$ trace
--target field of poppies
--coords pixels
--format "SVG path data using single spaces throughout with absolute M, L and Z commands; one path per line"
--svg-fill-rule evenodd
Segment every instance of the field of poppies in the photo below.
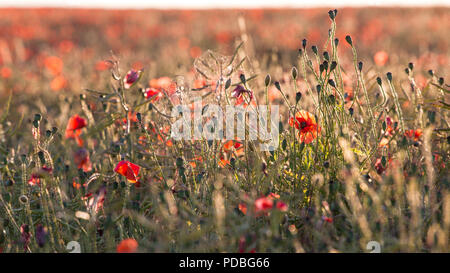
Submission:
M 381 252 L 450 252 L 450 244 L 449 115 L 450 35 L 450 8 L 346 8 L 340 9 L 189 10 L 169 11 L 148 10 L 32 9 L 0 9 L 0 252 L 348 252 L 370 252 L 378 247 Z M 241 128 L 244 136 L 210 140 L 206 134 L 218 132 L 218 120 L 209 114 L 213 107 L 239 106 L 274 125 L 273 119 L 259 112 L 259 105 L 269 105 L 269 113 L 279 106 L 278 132 L 270 149 L 261 149 L 266 140 L 248 138 L 260 126 L 246 118 Z M 200 98 L 200 117 L 182 125 L 195 131 L 195 120 L 203 125 L 198 138 L 179 139 L 174 136 L 173 126 L 180 117 L 171 113 L 180 104 L 192 109 L 184 118 L 193 116 Z

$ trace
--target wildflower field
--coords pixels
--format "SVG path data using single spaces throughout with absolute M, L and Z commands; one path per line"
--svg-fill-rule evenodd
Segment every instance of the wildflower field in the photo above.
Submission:
M 369 252 L 371 244 L 379 244 L 381 252 L 450 252 L 450 186 L 448 164 L 449 155 L 450 8 L 345 8 L 341 9 L 173 10 L 0 9 L 0 252 L 304 252 Z M 207 114 L 213 109 L 224 110 L 231 106 L 238 106 L 270 124 L 271 139 L 249 138 L 262 125 L 242 116 L 232 116 L 231 121 L 243 120 L 240 136 L 211 139 L 206 136 L 228 130 L 229 122 L 222 128 L 217 125 L 223 121 Z M 173 129 L 180 117 L 171 113 L 181 104 L 188 108 L 182 128 L 199 133 L 198 137 L 179 139 Z M 260 105 L 269 106 L 267 112 L 260 111 Z

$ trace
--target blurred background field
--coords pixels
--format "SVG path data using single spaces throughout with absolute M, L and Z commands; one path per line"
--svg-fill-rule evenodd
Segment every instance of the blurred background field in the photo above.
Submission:
M 110 58 L 110 50 L 119 56 L 123 65 L 136 68 L 145 68 L 149 78 L 189 73 L 195 58 L 208 49 L 230 56 L 240 40 L 246 39 L 245 52 L 261 67 L 282 63 L 295 65 L 302 39 L 306 38 L 309 45 L 316 45 L 320 48 L 324 44 L 329 25 L 326 9 L 266 9 L 244 10 L 121 10 L 57 9 L 43 8 L 39 9 L 0 9 L 0 59 L 1 79 L 0 92 L 3 97 L 11 90 L 19 94 L 41 94 L 45 92 L 78 92 L 85 87 L 96 87 L 102 77 L 101 71 L 106 69 L 103 60 Z M 382 66 L 374 67 L 374 55 L 381 50 L 389 55 L 384 65 L 404 65 L 411 61 L 417 66 L 419 80 L 425 81 L 424 76 L 429 69 L 440 70 L 444 75 L 449 66 L 450 38 L 447 33 L 450 28 L 450 8 L 343 8 L 340 12 L 336 37 L 343 41 L 346 34 L 350 34 L 355 40 L 359 55 L 364 62 L 377 70 L 381 70 Z M 339 50 L 344 54 L 351 55 L 348 44 L 343 43 Z

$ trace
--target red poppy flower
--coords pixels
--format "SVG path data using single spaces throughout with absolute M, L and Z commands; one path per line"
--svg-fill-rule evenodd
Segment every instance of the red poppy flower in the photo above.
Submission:
M 324 216 L 323 215 L 322 220 L 326 222 L 331 223 L 333 222 L 333 219 L 330 217 Z
M 92 164 L 89 157 L 89 153 L 86 149 L 82 148 L 83 149 L 79 149 L 74 155 L 74 160 L 76 165 L 77 163 L 77 168 L 79 169 L 83 169 L 84 172 L 88 172 L 92 170 Z
M 99 210 L 103 208 L 104 200 L 105 202 L 106 192 L 106 188 L 107 187 L 103 186 L 94 194 L 90 193 L 84 196 L 82 199 L 87 201 L 85 203 L 87 208 L 91 211 L 97 214 Z
M 241 203 L 238 205 L 238 209 L 245 215 L 247 214 L 247 205 L 245 203 Z
M 387 62 L 389 58 L 388 54 L 384 51 L 378 51 L 374 56 L 374 62 L 379 66 L 384 66 Z
M 87 123 L 85 119 L 77 115 L 73 115 L 69 120 L 66 128 L 65 137 L 68 138 L 74 138 L 79 146 L 83 146 L 83 141 L 80 136 L 81 132 L 81 129 L 87 126 Z
M 40 175 L 38 174 L 33 173 L 28 181 L 28 183 L 31 187 L 32 186 L 40 185 Z
M 310 113 L 306 111 L 302 110 L 297 112 L 295 116 L 295 123 L 293 116 L 289 120 L 289 125 L 294 126 L 298 131 L 298 137 L 300 138 L 300 142 L 307 144 L 311 143 L 318 135 L 321 131 L 321 127 L 317 123 L 315 117 Z
M 415 130 L 411 129 L 410 130 L 406 130 L 405 132 L 405 136 L 411 139 L 414 139 L 414 141 L 419 141 L 421 136 L 422 136 L 422 130 L 420 129 Z
M 150 87 L 150 88 L 145 89 L 144 94 L 146 99 L 151 99 L 152 101 L 156 101 L 162 98 L 163 94 L 160 89 Z
M 266 197 L 263 197 L 256 199 L 254 203 L 255 212 L 258 213 L 262 212 L 266 212 L 272 209 L 273 207 L 273 200 L 270 198 Z
M 126 75 L 123 81 L 124 81 L 124 85 L 125 89 L 128 89 L 135 84 L 138 80 L 140 76 L 142 71 L 141 70 L 137 70 L 131 69 Z
M 248 98 L 248 101 L 251 101 L 253 98 L 253 92 L 250 90 L 245 89 L 243 86 L 239 85 L 232 91 L 232 97 L 236 98 L 236 105 L 239 105 L 243 103 L 245 104 L 246 100 L 244 98 L 244 94 L 247 94 Z
M 288 208 L 287 204 L 281 201 L 277 201 L 276 203 L 276 207 L 275 205 L 276 209 L 278 209 L 280 211 L 285 212 L 289 209 Z
M 114 170 L 115 172 L 120 174 L 123 176 L 125 176 L 130 183 L 135 183 L 137 182 L 139 178 L 137 177 L 139 173 L 140 169 L 140 167 L 139 166 L 128 161 L 122 161 L 120 162 L 119 162 Z
M 117 246 L 117 249 L 116 249 L 118 253 L 132 253 L 136 252 L 138 247 L 138 243 L 135 239 L 131 238 L 130 238 L 122 240 Z

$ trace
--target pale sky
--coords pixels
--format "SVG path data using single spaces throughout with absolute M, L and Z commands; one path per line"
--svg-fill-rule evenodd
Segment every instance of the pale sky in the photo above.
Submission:
M 156 0 L 69 0 L 0 0 L 0 7 L 70 7 L 74 8 L 78 7 L 95 8 L 159 8 L 163 9 L 168 8 L 247 8 L 270 7 L 331 7 L 354 6 L 445 6 L 450 7 L 450 0 L 368 0 L 364 1 L 358 0 L 190 0 Z

